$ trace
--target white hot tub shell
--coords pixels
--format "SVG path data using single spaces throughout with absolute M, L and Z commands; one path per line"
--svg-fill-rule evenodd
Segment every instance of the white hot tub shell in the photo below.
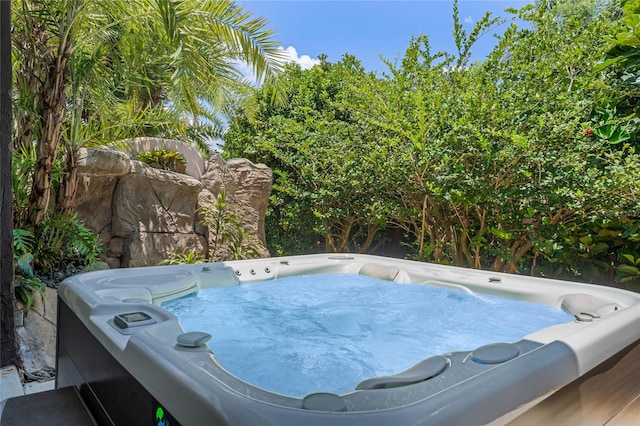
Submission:
M 99 424 L 155 424 L 160 420 L 166 424 L 201 425 L 377 425 L 486 424 L 542 399 L 581 376 L 640 339 L 640 294 L 608 287 L 482 271 L 366 255 L 334 255 L 324 254 L 188 265 L 136 268 L 91 272 L 66 279 L 59 288 L 57 387 L 75 385 Z M 574 321 L 541 329 L 516 342 L 499 342 L 461 352 L 452 352 L 428 358 L 400 374 L 367 379 L 345 394 L 316 393 L 299 398 L 273 393 L 236 378 L 222 367 L 201 333 L 185 333 L 176 317 L 159 304 L 207 288 L 300 275 L 324 273 L 348 273 L 368 275 L 392 281 L 456 288 L 471 292 L 522 300 L 562 308 L 574 315 Z

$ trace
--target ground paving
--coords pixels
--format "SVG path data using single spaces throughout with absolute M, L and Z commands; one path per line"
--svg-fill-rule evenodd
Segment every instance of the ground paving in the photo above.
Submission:
M 22 383 L 18 371 L 15 366 L 10 366 L 0 369 L 0 404 L 9 398 L 52 390 L 55 386 L 55 379 L 51 379 L 39 382 L 32 382 Z

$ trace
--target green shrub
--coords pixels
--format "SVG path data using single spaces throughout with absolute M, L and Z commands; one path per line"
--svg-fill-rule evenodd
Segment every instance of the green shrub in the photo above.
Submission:
M 205 262 L 206 259 L 202 256 L 194 249 L 193 249 L 188 252 L 183 254 L 179 253 L 174 253 L 168 258 L 164 260 L 159 263 L 161 265 L 192 264 L 197 264 Z
M 209 249 L 208 257 L 210 261 L 247 259 L 259 257 L 260 254 L 259 245 L 254 242 L 254 233 L 244 230 L 243 225 L 243 218 L 231 210 L 226 201 L 226 190 L 223 189 L 216 199 L 216 203 L 208 206 L 201 206 L 198 210 L 202 217 L 201 223 L 208 227 L 209 231 L 214 237 L 211 245 Z
M 99 259 L 101 252 L 98 239 L 82 222 L 75 213 L 62 213 L 46 218 L 40 226 L 36 229 L 34 251 L 35 265 L 46 272 L 53 270 L 64 270 L 72 263 L 80 263 L 87 266 L 91 266 Z
M 13 245 L 14 249 L 13 253 L 16 272 L 15 279 L 15 290 L 16 298 L 24 303 L 27 313 L 34 303 L 34 295 L 39 292 L 41 299 L 46 286 L 35 274 L 33 268 L 33 264 L 34 256 L 32 252 L 35 240 L 33 234 L 28 231 L 21 229 L 13 229 Z

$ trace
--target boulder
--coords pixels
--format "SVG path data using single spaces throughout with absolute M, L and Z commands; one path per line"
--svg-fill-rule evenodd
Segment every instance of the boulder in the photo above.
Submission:
M 136 232 L 189 233 L 193 233 L 194 219 L 198 195 L 202 189 L 202 184 L 190 176 L 174 172 L 155 169 L 133 159 L 134 166 L 131 173 L 121 177 L 116 187 L 113 199 L 112 237 L 126 237 Z
M 78 173 L 83 175 L 103 177 L 112 176 L 121 176 L 130 172 L 130 162 L 129 157 L 126 153 L 106 148 L 81 148 L 78 152 Z
M 115 187 L 120 177 L 128 173 L 130 169 L 129 157 L 121 152 L 102 148 L 88 149 L 83 148 L 79 150 L 78 169 L 78 186 L 74 210 L 80 219 L 99 236 L 102 243 L 107 243 L 111 238 L 111 209 Z
M 80 149 L 79 170 L 79 189 L 74 210 L 90 229 L 99 234 L 105 253 L 104 261 L 112 268 L 155 265 L 175 253 L 184 254 L 194 249 L 203 256 L 207 255 L 212 238 L 207 227 L 201 224 L 197 208 L 215 201 L 222 188 L 226 189 L 228 207 L 242 219 L 242 226 L 252 237 L 262 256 L 267 257 L 264 223 L 268 200 L 271 193 L 272 172 L 267 166 L 240 159 L 225 161 L 218 155 L 211 156 L 206 165 L 198 163 L 198 167 L 204 170 L 201 181 L 189 175 L 153 168 L 139 161 L 130 159 L 129 154 L 105 148 Z M 162 139 L 138 139 L 135 145 L 137 150 L 150 146 L 162 146 Z
M 206 254 L 206 241 L 204 236 L 192 233 L 188 234 L 173 233 L 175 234 L 141 232 L 131 236 L 124 248 L 122 259 L 122 264 L 131 267 L 150 266 L 157 265 L 165 259 L 176 253 L 183 254 L 195 249 L 197 253 L 204 257 Z

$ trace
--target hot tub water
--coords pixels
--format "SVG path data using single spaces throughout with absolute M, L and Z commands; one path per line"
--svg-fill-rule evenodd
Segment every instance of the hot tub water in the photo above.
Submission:
M 352 391 L 359 382 L 367 378 L 399 373 L 427 357 L 453 351 L 470 350 L 491 342 L 514 342 L 535 331 L 555 324 L 572 321 L 573 315 L 558 309 L 543 305 L 433 286 L 397 283 L 354 274 L 326 274 L 322 275 L 308 275 L 201 290 L 188 296 L 166 302 L 161 306 L 177 315 L 185 331 L 205 331 L 213 336 L 209 344 L 222 366 L 232 374 L 252 384 L 277 393 L 298 397 L 314 392 L 329 392 L 340 394 Z

